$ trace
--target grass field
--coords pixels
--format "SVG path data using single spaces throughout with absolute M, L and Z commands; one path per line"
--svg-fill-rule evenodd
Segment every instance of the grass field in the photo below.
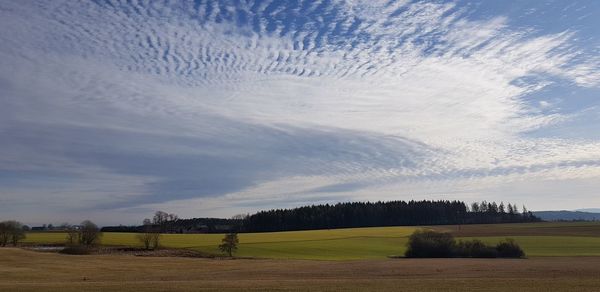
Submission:
M 403 255 L 408 235 L 418 228 L 414 227 L 374 227 L 367 228 L 261 233 L 239 234 L 240 246 L 237 255 L 250 257 L 284 259 L 348 260 L 365 259 L 381 259 L 393 255 Z M 553 223 L 544 223 L 475 225 L 449 226 L 437 226 L 425 227 L 454 233 L 459 238 L 478 238 L 490 243 L 494 243 L 506 237 L 514 238 L 524 249 L 528 256 L 600 256 L 600 222 Z M 222 234 L 164 234 L 162 241 L 163 246 L 173 248 L 188 248 L 210 253 L 218 253 L 216 248 L 223 236 Z M 139 246 L 133 233 L 105 233 L 101 242 L 106 245 L 118 245 Z M 66 234 L 46 232 L 44 233 L 29 233 L 25 242 L 30 243 L 63 243 Z
M 236 255 L 263 258 L 315 259 L 332 260 L 341 260 L 375 258 L 384 258 L 390 255 L 395 255 L 403 252 L 407 237 L 417 228 L 411 227 L 375 227 L 373 228 L 360 228 L 285 232 L 253 233 L 239 234 L 240 247 Z M 175 248 L 188 248 L 210 253 L 219 253 L 217 247 L 223 237 L 223 234 L 164 234 L 160 242 L 164 247 Z M 135 233 L 105 233 L 102 238 L 102 245 L 117 245 L 140 246 L 135 237 Z M 28 233 L 25 243 L 63 243 L 66 235 L 65 233 L 41 232 L 39 233 Z
M 598 291 L 600 284 L 600 223 L 537 223 L 533 224 L 508 224 L 418 227 L 450 232 L 460 239 L 478 238 L 492 244 L 506 237 L 514 238 L 525 250 L 530 259 L 388 259 L 388 255 L 403 255 L 408 237 L 417 227 L 385 227 L 266 233 L 239 234 L 240 248 L 237 255 L 253 257 L 260 259 L 218 259 L 167 257 L 137 257 L 130 254 L 73 256 L 54 253 L 46 253 L 10 248 L 0 248 L 0 291 L 192 291 L 207 290 L 212 291 L 247 290 L 310 291 L 318 290 L 341 291 L 556 291 Z M 161 243 L 166 247 L 191 249 L 215 253 L 223 234 L 165 234 Z M 139 245 L 133 233 L 105 233 L 102 244 L 133 246 Z M 28 233 L 26 243 L 64 243 L 65 233 Z
M 77 256 L 35 252 L 11 248 L 0 248 L 0 291 L 126 291 L 272 291 L 435 291 L 597 291 L 600 286 L 600 257 L 541 257 L 524 260 L 514 259 L 392 259 L 345 261 L 265 260 L 226 260 L 168 257 L 137 257 L 129 255 L 99 255 Z

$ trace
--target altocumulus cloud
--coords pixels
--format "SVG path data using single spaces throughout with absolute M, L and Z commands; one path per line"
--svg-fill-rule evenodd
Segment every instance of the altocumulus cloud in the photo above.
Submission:
M 567 112 L 568 100 L 544 99 L 544 91 L 560 86 L 597 92 L 600 82 L 600 57 L 579 47 L 577 30 L 544 33 L 530 27 L 513 27 L 510 16 L 473 17 L 470 6 L 447 2 L 359 1 L 0 1 L 0 213 L 34 222 L 80 219 L 87 215 L 106 223 L 132 222 L 160 207 L 185 216 L 229 216 L 236 212 L 309 203 L 360 200 L 428 198 L 512 200 L 542 208 L 577 207 L 600 203 L 595 192 L 600 185 L 600 143 L 595 136 L 544 135 L 544 130 L 578 121 L 598 130 L 599 101 L 595 100 Z

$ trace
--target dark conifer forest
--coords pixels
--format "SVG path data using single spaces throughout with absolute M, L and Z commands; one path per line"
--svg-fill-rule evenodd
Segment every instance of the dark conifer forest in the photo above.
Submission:
M 431 201 L 425 200 L 421 201 L 357 202 L 306 206 L 292 209 L 278 209 L 266 211 L 262 211 L 247 217 L 243 222 L 242 230 L 249 232 L 321 229 L 386 226 L 423 225 L 465 224 L 490 223 L 530 222 L 541 221 L 529 211 L 519 212 L 516 206 L 509 204 L 505 206 L 503 202 L 499 205 L 494 202 L 473 203 L 470 208 L 462 201 Z

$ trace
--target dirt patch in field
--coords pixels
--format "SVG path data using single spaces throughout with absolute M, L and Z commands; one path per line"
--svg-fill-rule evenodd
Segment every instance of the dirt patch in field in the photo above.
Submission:
M 89 255 L 128 255 L 144 257 L 180 257 L 203 258 L 225 259 L 228 258 L 223 256 L 200 252 L 201 251 L 186 249 L 173 249 L 163 248 L 152 250 L 148 250 L 141 248 L 114 246 L 101 246 L 99 247 L 89 249 Z M 66 247 L 63 245 L 26 245 L 21 248 L 31 251 L 40 252 L 59 253 Z

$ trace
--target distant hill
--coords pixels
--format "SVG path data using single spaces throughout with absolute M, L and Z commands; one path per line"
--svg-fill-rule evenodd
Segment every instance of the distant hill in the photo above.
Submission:
M 574 211 L 577 211 L 583 212 L 596 213 L 600 213 L 600 208 L 587 208 L 583 209 L 578 209 Z
M 570 211 L 562 210 L 560 211 L 538 211 L 532 212 L 535 216 L 539 217 L 543 220 L 548 221 L 559 221 L 563 220 L 568 221 L 576 220 L 595 221 L 600 221 L 600 213 L 585 212 L 579 211 Z

